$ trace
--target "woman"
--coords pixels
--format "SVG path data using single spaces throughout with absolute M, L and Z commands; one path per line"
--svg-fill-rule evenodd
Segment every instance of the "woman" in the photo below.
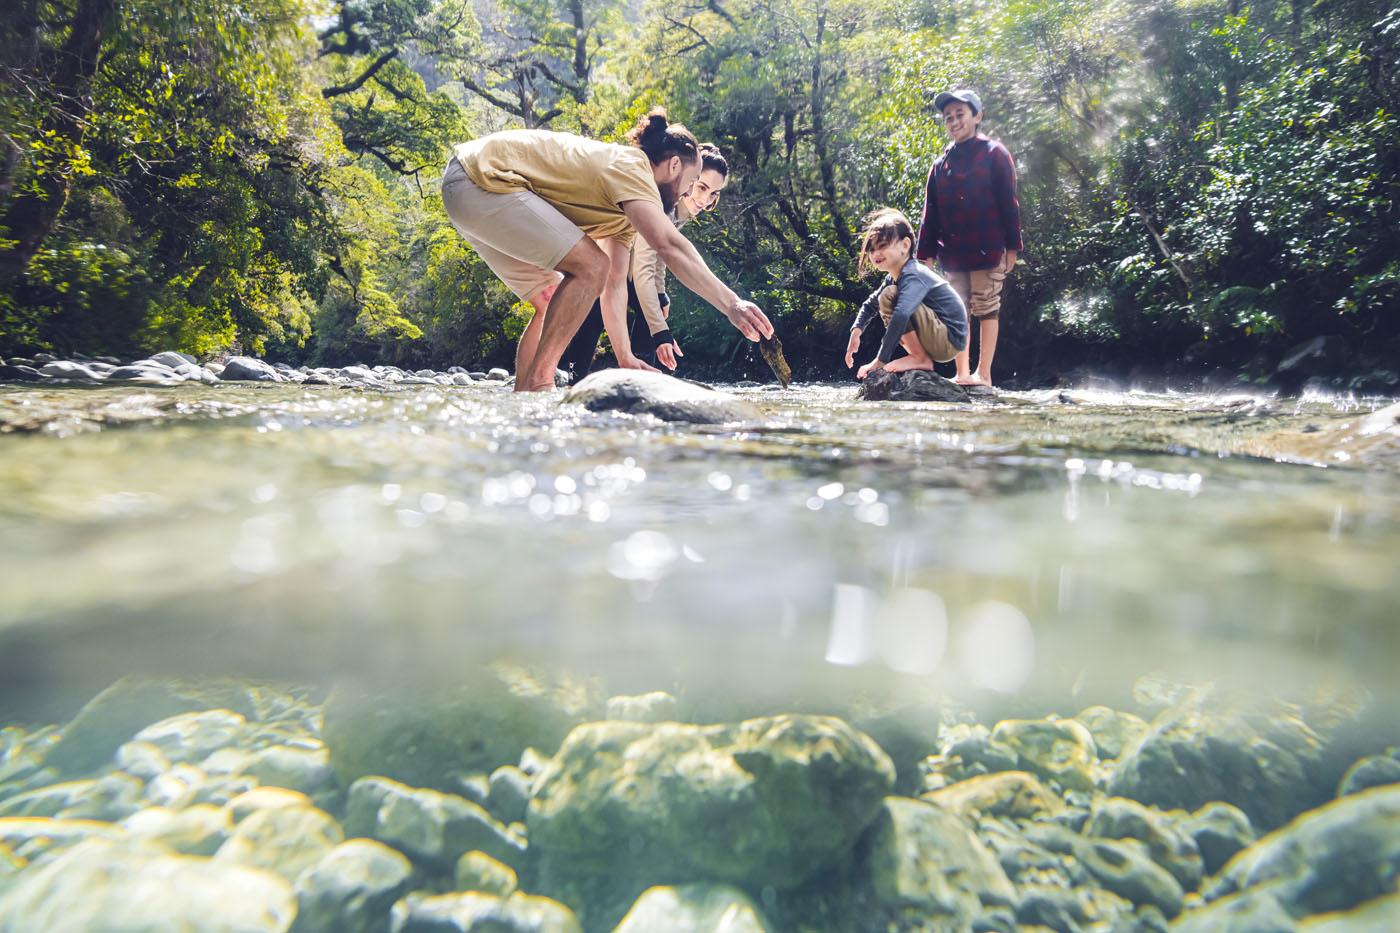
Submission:
M 641 236 L 634 239 L 628 279 L 628 307 L 634 312 L 629 329 L 631 353 L 648 363 L 659 363 L 672 371 L 677 367 L 677 357 L 683 355 L 667 323 L 670 301 L 665 284 L 666 267 L 657 251 Z M 710 143 L 700 143 L 701 171 L 689 190 L 679 200 L 670 218 L 678 229 L 703 212 L 711 210 L 718 204 L 720 193 L 728 183 L 729 169 L 727 161 L 719 149 Z M 575 335 L 561 361 L 561 367 L 569 369 L 575 382 L 588 373 L 596 353 L 599 337 L 604 328 L 601 303 L 596 303 Z

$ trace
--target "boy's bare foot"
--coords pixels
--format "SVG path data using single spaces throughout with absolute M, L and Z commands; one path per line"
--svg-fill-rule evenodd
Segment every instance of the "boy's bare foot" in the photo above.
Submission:
M 979 374 L 971 374 L 966 376 L 960 375 L 954 377 L 953 381 L 957 384 L 967 386 L 981 386 L 992 387 L 991 380 L 982 378 Z
M 933 362 L 931 358 L 917 359 L 911 356 L 904 356 L 890 362 L 883 367 L 887 372 L 898 372 L 916 370 L 933 370 Z

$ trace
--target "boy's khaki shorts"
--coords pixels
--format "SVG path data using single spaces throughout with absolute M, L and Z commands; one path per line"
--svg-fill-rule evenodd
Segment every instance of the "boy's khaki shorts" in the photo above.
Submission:
M 955 359 L 959 351 L 951 345 L 945 324 L 927 305 L 920 303 L 911 316 L 911 324 L 922 347 L 935 362 L 946 362 Z M 879 312 L 885 325 L 888 326 L 898 294 L 898 286 L 890 285 L 879 296 Z
M 942 274 L 962 299 L 972 318 L 992 320 L 999 318 L 1002 287 L 1008 273 L 1005 253 L 998 266 L 990 269 L 968 270 L 952 270 L 942 267 Z
M 455 157 L 450 159 L 442 183 L 442 195 L 447 214 L 455 227 L 499 279 L 522 300 L 529 300 L 547 287 L 557 284 L 563 276 L 554 269 L 584 236 L 583 232 L 541 197 L 525 189 L 504 193 L 489 192 L 474 184 Z

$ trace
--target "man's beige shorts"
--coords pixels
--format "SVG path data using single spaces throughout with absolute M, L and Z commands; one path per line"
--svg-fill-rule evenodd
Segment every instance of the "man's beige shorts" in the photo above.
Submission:
M 946 362 L 954 359 L 959 351 L 951 345 L 945 324 L 930 307 L 920 302 L 911 316 L 911 321 L 920 344 L 928 355 L 936 362 Z M 879 296 L 879 312 L 885 325 L 888 326 L 898 294 L 898 286 L 890 285 Z
M 999 317 L 1003 283 L 1008 271 L 1004 252 L 999 266 L 990 269 L 972 270 L 958 270 L 942 269 L 942 274 L 962 299 L 971 316 L 980 319 L 995 319 Z
M 451 222 L 498 278 L 522 300 L 529 300 L 547 287 L 557 284 L 563 276 L 554 269 L 584 236 L 583 232 L 541 197 L 525 189 L 506 193 L 488 192 L 473 183 L 455 157 L 450 159 L 442 183 L 443 202 Z

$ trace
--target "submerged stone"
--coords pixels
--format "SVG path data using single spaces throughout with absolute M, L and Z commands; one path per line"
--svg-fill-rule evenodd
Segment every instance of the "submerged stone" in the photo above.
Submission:
M 292 882 L 305 870 L 315 864 L 331 849 L 345 839 L 340 824 L 323 811 L 310 807 L 287 807 L 255 812 L 239 823 L 233 833 L 213 856 L 215 861 L 236 863 L 269 870 Z
M 564 395 L 563 403 L 581 404 L 593 411 L 613 410 L 626 413 L 650 415 L 664 421 L 703 424 L 762 421 L 765 417 L 761 409 L 736 397 L 664 374 L 642 370 L 608 369 L 588 375 Z
M 351 839 L 332 848 L 317 862 L 300 875 L 295 883 L 298 911 L 291 933 L 385 933 L 391 908 L 409 889 L 413 875 L 412 865 L 403 855 L 380 843 L 369 839 Z
M 694 883 L 678 886 L 655 886 L 643 893 L 616 928 L 614 933 L 656 933 L 660 931 L 675 931 L 679 933 L 710 931 L 729 933 L 773 933 L 772 927 L 760 908 L 741 889 L 725 884 Z
M 959 926 L 966 926 L 984 905 L 1013 905 L 1016 901 L 1016 891 L 997 860 L 956 813 L 927 802 L 890 796 L 871 827 L 865 847 L 866 866 L 876 898 L 892 908 L 911 908 L 945 917 Z
M 1008 771 L 969 778 L 922 796 L 925 800 L 971 819 L 981 816 L 1003 816 L 1019 819 L 1034 819 L 1059 813 L 1066 808 L 1063 800 L 1047 788 L 1033 775 L 1026 772 Z
M 455 890 L 467 892 L 472 891 L 505 897 L 517 890 L 518 882 L 516 873 L 511 867 L 479 850 L 465 852 L 458 860 L 453 874 Z
M 159 854 L 159 849 L 95 840 L 80 845 L 50 862 L 21 873 L 12 888 L 0 898 L 0 928 L 9 933 L 92 933 L 96 931 L 183 931 L 187 933 L 286 933 L 297 911 L 290 884 L 269 871 L 182 855 Z
M 537 780 L 527 816 L 532 850 L 538 847 L 556 864 L 578 874 L 613 874 L 627 866 L 638 878 L 665 881 L 699 876 L 753 885 L 794 886 L 845 853 L 877 812 L 894 782 L 894 766 L 874 742 L 836 718 L 794 715 L 750 720 L 734 725 L 697 726 L 674 723 L 648 724 L 614 721 L 591 723 L 576 728 Z
M 1065 789 L 1087 791 L 1094 789 L 1094 766 L 1097 761 L 1097 751 L 1091 734 L 1084 725 L 1074 720 L 1004 720 L 992 730 L 991 740 L 1015 751 L 1022 768 L 1037 774 L 1044 779 L 1056 781 Z
M 479 850 L 509 864 L 520 864 L 524 853 L 524 842 L 480 806 L 459 796 L 422 788 L 413 788 L 388 779 L 369 777 L 357 781 L 350 789 L 345 822 L 347 831 L 356 835 L 368 835 L 386 843 L 439 870 L 448 870 L 466 851 Z
M 465 893 L 406 898 L 393 905 L 390 933 L 583 933 L 578 920 L 566 906 L 548 898 L 517 893 L 504 898 L 478 893 Z
M 1268 885 L 1273 897 L 1297 916 L 1350 909 L 1372 899 L 1393 893 L 1400 878 L 1400 786 L 1390 785 L 1343 797 L 1303 815 L 1239 853 L 1205 891 L 1210 900 Z
M 1142 843 L 1152 861 L 1170 873 L 1185 891 L 1193 891 L 1200 885 L 1204 872 L 1203 861 L 1195 840 L 1188 831 L 1169 815 L 1124 798 L 1098 798 L 1093 803 L 1089 820 L 1082 833 L 1087 836 L 1115 840 L 1132 839 Z

